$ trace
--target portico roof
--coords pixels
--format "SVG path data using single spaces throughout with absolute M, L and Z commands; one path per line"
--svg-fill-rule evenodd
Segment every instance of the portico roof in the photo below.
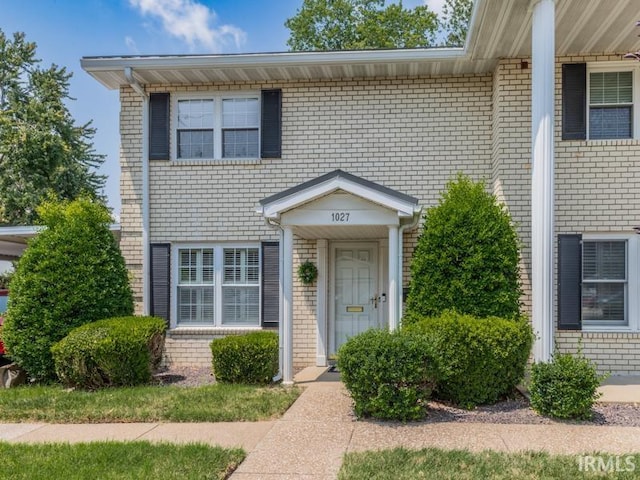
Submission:
M 316 52 L 290 52 L 235 54 L 118 56 L 85 57 L 81 59 L 81 67 L 109 89 L 117 89 L 121 86 L 131 84 L 125 73 L 125 68 L 130 68 L 134 79 L 141 85 L 160 84 L 187 85 L 226 82 L 254 82 L 326 79 L 492 73 L 499 58 L 512 57 L 529 57 L 531 53 L 532 0 L 475 0 L 465 48 L 431 48 Z M 636 0 L 556 0 L 556 56 L 608 53 L 622 54 L 640 49 L 640 39 L 634 22 L 640 18 L 640 2 Z
M 421 210 L 418 204 L 418 199 L 379 184 L 338 169 L 290 188 L 261 200 L 257 211 L 267 218 L 278 218 L 281 214 L 336 191 L 342 191 L 356 196 L 390 210 L 396 211 L 400 217 L 412 217 Z

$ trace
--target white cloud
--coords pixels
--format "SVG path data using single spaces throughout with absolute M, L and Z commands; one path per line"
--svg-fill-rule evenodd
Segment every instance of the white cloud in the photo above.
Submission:
M 129 50 L 131 52 L 135 54 L 139 54 L 139 50 L 135 41 L 132 37 L 126 35 L 124 40 L 125 44 Z
M 231 41 L 238 49 L 246 40 L 246 33 L 239 28 L 232 25 L 216 25 L 218 18 L 214 10 L 194 0 L 129 0 L 130 5 L 139 10 L 142 15 L 155 18 L 161 21 L 163 29 L 171 35 L 184 41 L 193 49 L 200 49 L 204 48 L 214 53 L 222 50 Z
M 440 15 L 442 14 L 442 10 L 445 3 L 445 0 L 424 0 L 424 4 L 426 4 L 429 8 L 431 10 Z

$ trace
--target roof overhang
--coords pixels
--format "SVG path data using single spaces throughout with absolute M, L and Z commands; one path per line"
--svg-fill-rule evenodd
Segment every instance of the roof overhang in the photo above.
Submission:
M 350 51 L 265 53 L 226 55 L 174 55 L 87 57 L 81 59 L 81 67 L 110 90 L 131 84 L 125 73 L 126 68 L 132 69 L 133 78 L 141 85 L 175 84 L 182 85 L 233 82 L 257 82 L 323 79 L 473 74 L 492 73 L 499 58 L 512 57 L 528 57 L 531 53 L 531 29 L 532 7 L 536 0 L 475 0 L 467 41 L 464 48 L 401 49 Z M 640 16 L 640 1 L 632 0 L 556 0 L 556 54 L 561 56 L 605 53 L 610 54 L 622 54 L 640 49 L 640 40 L 635 22 Z
M 45 227 L 41 226 L 5 226 L 0 228 L 0 260 L 14 261 L 20 257 L 26 248 L 29 240 L 37 235 Z M 118 241 L 120 238 L 120 224 L 113 224 L 109 227 Z

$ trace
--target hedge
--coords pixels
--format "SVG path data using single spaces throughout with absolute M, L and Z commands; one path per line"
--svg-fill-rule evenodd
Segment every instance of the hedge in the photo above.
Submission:
M 402 332 L 391 333 L 387 331 L 373 329 L 349 339 L 339 350 L 337 363 L 344 383 L 355 403 L 355 413 L 360 417 L 370 417 L 405 421 L 421 419 L 426 413 L 426 405 L 436 381 L 435 371 L 431 362 L 432 353 L 426 339 L 420 335 L 413 335 Z
M 271 383 L 274 376 L 278 374 L 279 348 L 278 337 L 276 333 L 267 331 L 260 331 L 242 335 L 233 335 L 213 340 L 210 345 L 212 353 L 212 365 L 216 381 L 223 383 L 266 384 Z
M 478 318 L 449 311 L 438 317 L 414 318 L 404 330 L 410 333 L 416 333 L 424 336 L 437 371 L 438 383 L 434 393 L 439 397 L 453 402 L 465 408 L 472 408 L 477 405 L 496 402 L 503 396 L 511 392 L 523 377 L 533 341 L 533 335 L 530 323 L 523 319 L 510 320 L 497 317 Z
M 118 317 L 93 322 L 74 329 L 66 337 L 51 348 L 57 376 L 65 386 L 94 389 L 111 386 L 137 385 L 147 383 L 151 380 L 153 371 L 158 367 L 162 357 L 166 324 L 164 320 L 153 317 Z

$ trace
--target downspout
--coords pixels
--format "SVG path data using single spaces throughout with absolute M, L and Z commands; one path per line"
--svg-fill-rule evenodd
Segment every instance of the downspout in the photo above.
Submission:
M 141 96 L 143 102 L 142 109 L 142 153 L 141 157 L 142 175 L 142 283 L 143 309 L 143 315 L 149 315 L 150 311 L 149 278 L 150 273 L 149 264 L 149 175 L 148 150 L 148 123 L 149 97 L 144 88 L 133 76 L 133 71 L 131 67 L 124 67 L 124 75 L 131 88 Z
M 400 328 L 402 325 L 403 303 L 403 235 L 405 230 L 412 230 L 417 226 L 420 220 L 422 211 L 422 206 L 418 211 L 414 213 L 413 218 L 411 222 L 400 226 L 398 230 L 398 246 L 399 244 L 398 253 L 398 294 L 397 296 L 398 300 L 398 324 Z
M 280 287 L 279 296 L 279 310 L 278 329 L 279 351 L 278 373 L 273 378 L 273 382 L 279 382 L 282 378 L 282 369 L 284 358 L 284 348 L 282 339 L 283 337 L 283 307 L 282 303 L 283 299 L 282 282 L 279 282 Z M 283 237 L 284 233 L 282 228 L 278 223 L 274 222 L 270 219 L 265 217 L 265 224 L 270 228 L 279 232 L 279 271 L 281 275 L 284 269 L 283 260 L 284 255 L 283 248 Z

